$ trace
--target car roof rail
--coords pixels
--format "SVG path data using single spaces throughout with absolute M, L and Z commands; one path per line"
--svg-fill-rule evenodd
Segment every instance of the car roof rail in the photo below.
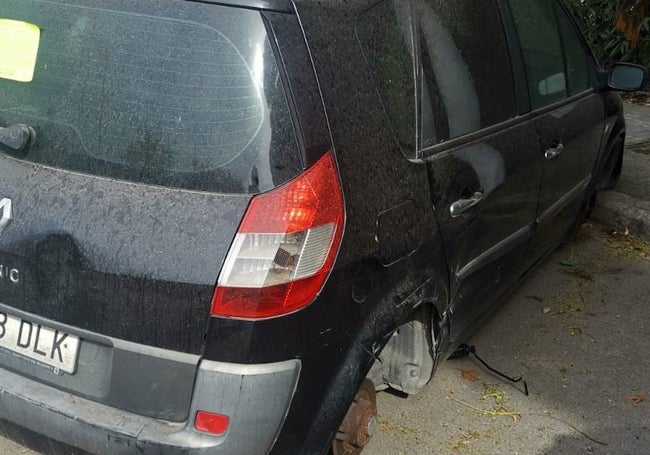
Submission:
M 219 5 L 240 7 L 249 9 L 253 9 L 286 13 L 293 13 L 295 10 L 292 0 L 186 0 L 191 2 L 215 4 Z

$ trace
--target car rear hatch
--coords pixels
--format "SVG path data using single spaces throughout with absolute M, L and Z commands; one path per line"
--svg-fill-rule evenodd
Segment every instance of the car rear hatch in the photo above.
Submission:
M 187 1 L 129 0 L 4 0 L 0 5 L 0 149 L 0 336 L 0 365 L 90 398 L 149 416 L 179 421 L 186 418 L 196 369 L 203 346 L 215 281 L 252 195 L 275 188 L 296 176 L 303 168 L 289 107 L 267 27 L 259 11 Z

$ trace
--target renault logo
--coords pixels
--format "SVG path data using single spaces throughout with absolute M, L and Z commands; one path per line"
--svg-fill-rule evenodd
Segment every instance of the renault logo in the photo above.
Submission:
M 0 199 L 0 233 L 2 233 L 7 226 L 8 226 L 12 219 L 12 203 L 11 199 L 7 198 Z

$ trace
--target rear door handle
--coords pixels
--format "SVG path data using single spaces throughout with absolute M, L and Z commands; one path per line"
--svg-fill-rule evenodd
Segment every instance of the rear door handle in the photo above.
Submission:
M 545 158 L 548 160 L 552 160 L 556 158 L 563 152 L 565 148 L 563 144 L 562 143 L 558 143 L 555 147 L 549 148 L 545 153 Z
M 450 207 L 450 213 L 453 218 L 456 218 L 481 202 L 483 198 L 483 192 L 475 192 L 473 196 L 467 199 L 460 199 L 452 203 Z

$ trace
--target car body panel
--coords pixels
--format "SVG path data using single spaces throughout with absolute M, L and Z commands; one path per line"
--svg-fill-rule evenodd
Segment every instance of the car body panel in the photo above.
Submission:
M 0 238 L 0 246 L 6 266 L 18 268 L 22 276 L 18 283 L 3 281 L 3 303 L 66 324 L 101 334 L 153 346 L 197 354 L 201 352 L 212 290 L 222 262 L 249 201 L 249 196 L 221 195 L 134 184 L 26 163 L 10 157 L 0 157 L 0 194 L 13 200 L 13 219 Z
M 492 306 L 502 293 L 512 286 L 519 276 L 528 240 L 532 236 L 537 206 L 537 196 L 542 176 L 542 164 L 537 158 L 537 136 L 529 123 L 522 123 L 505 130 L 438 156 L 434 154 L 428 162 L 433 199 L 450 269 L 451 281 L 452 342 L 460 337 L 467 326 L 483 312 Z M 456 200 L 467 197 L 477 191 L 483 193 L 483 200 L 474 208 L 455 218 L 450 214 L 450 207 Z
M 536 217 L 539 225 L 528 252 L 526 265 L 529 265 L 559 242 L 575 222 L 584 201 L 601 145 L 604 128 L 603 102 L 600 95 L 592 93 L 555 109 L 536 118 L 534 122 L 540 138 L 540 148 L 537 154 L 537 160 L 543 161 L 544 173 Z M 546 152 L 561 143 L 564 149 L 557 158 L 549 159 L 544 156 Z

